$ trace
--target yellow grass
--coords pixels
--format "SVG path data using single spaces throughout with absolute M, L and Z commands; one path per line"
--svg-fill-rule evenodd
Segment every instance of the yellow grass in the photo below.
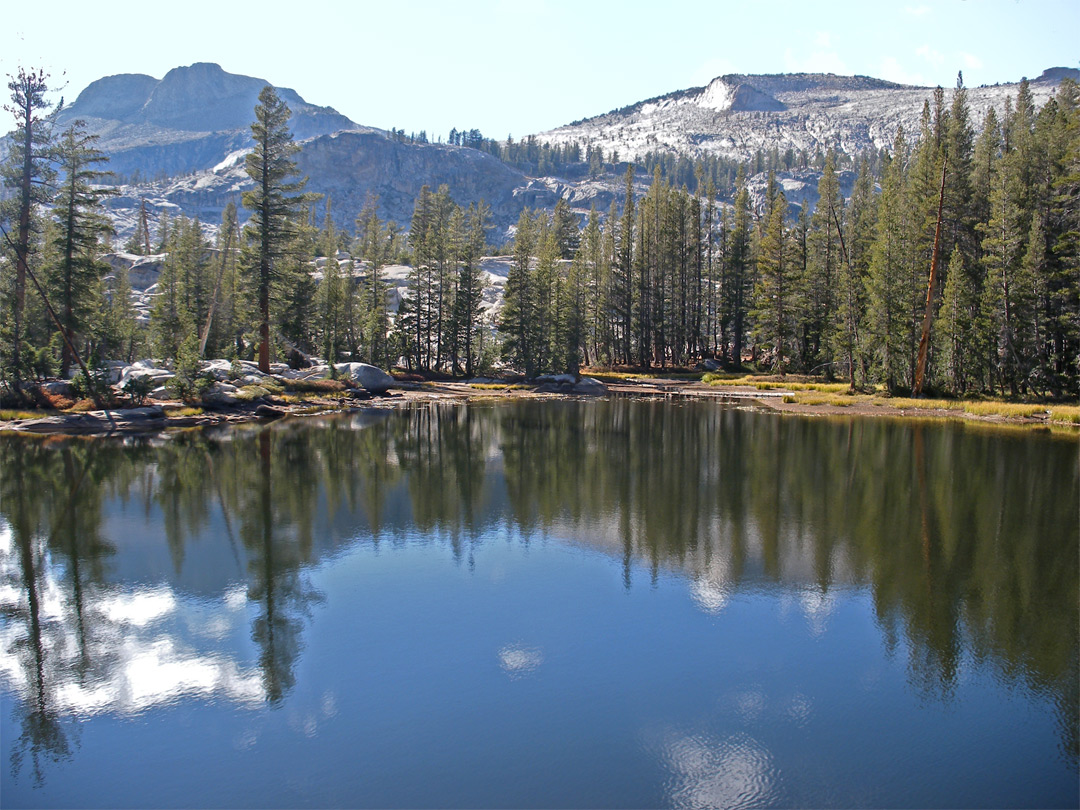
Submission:
M 1080 424 L 1080 406 L 1052 406 L 1050 409 L 1051 414 L 1050 419 L 1055 422 L 1061 422 L 1071 424 Z
M 1047 415 L 1048 407 L 1044 404 L 1037 404 L 1015 403 L 992 401 L 963 402 L 963 408 L 965 412 L 975 415 L 986 416 L 999 416 L 1017 418 Z
M 51 415 L 51 412 L 42 412 L 22 410 L 0 410 L 0 421 L 7 421 L 29 419 L 35 419 Z
M 899 409 L 944 410 L 963 410 L 963 402 L 949 400 L 896 397 L 883 399 L 880 404 Z
M 799 404 L 814 405 L 829 405 L 841 407 L 847 407 L 853 405 L 858 400 L 854 397 L 838 395 L 824 391 L 810 390 L 806 391 L 800 391 L 793 395 L 783 396 L 783 402 L 793 401 Z
M 850 391 L 849 383 L 837 383 L 809 382 L 793 379 L 789 381 L 773 377 L 763 378 L 759 375 L 743 375 L 707 373 L 702 378 L 703 382 L 710 385 L 749 386 L 761 390 L 817 391 L 827 393 L 840 394 Z
M 481 390 L 522 390 L 529 389 L 533 386 L 519 383 L 469 383 L 470 388 Z
M 199 407 L 179 406 L 165 406 L 164 410 L 167 417 L 189 417 L 202 415 L 204 413 L 203 409 Z
M 234 395 L 239 401 L 248 402 L 265 397 L 271 396 L 271 390 L 266 386 L 253 384 L 244 386 L 237 391 Z

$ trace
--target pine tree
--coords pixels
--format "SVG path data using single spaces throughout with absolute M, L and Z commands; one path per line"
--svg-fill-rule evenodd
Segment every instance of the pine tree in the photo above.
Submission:
M 1048 272 L 1047 238 L 1042 216 L 1037 213 L 1031 218 L 1031 225 L 1016 279 L 1014 299 L 1014 311 L 1017 324 L 1016 335 L 1016 346 L 1021 393 L 1027 393 L 1028 387 L 1034 385 L 1041 395 L 1045 395 L 1049 377 L 1045 360 L 1047 341 L 1046 305 Z
M 912 279 L 910 271 L 911 235 L 910 211 L 908 205 L 908 184 L 905 164 L 907 149 L 901 127 L 894 143 L 893 156 L 884 171 L 875 240 L 871 249 L 868 284 L 869 311 L 868 328 L 872 337 L 871 344 L 876 347 L 875 359 L 889 392 L 897 391 L 903 381 L 910 385 L 910 346 Z
M 83 122 L 77 120 L 63 134 L 57 145 L 57 160 L 63 177 L 56 200 L 54 215 L 60 227 L 55 248 L 59 261 L 49 273 L 48 287 L 55 293 L 52 297 L 67 337 L 62 349 L 61 374 L 65 377 L 69 376 L 73 359 L 70 347 L 75 344 L 78 332 L 85 337 L 101 312 L 102 278 L 110 267 L 97 259 L 101 239 L 113 230 L 111 223 L 104 213 L 102 203 L 107 197 L 115 195 L 116 190 L 100 186 L 100 182 L 108 173 L 98 167 L 109 159 L 95 147 L 97 137 L 86 133 Z
M 345 345 L 346 331 L 344 307 L 345 301 L 344 283 L 336 255 L 326 256 L 322 281 L 319 285 L 317 296 L 318 328 L 321 349 L 326 362 L 333 368 L 338 361 Z
M 824 366 L 827 378 L 832 376 L 832 366 L 829 362 L 834 333 L 838 326 L 838 311 L 837 296 L 842 262 L 842 253 L 839 229 L 843 208 L 835 166 L 836 154 L 830 149 L 826 155 L 823 173 L 818 185 L 818 199 L 811 220 L 811 230 L 808 242 L 808 266 L 803 295 L 807 305 L 803 339 L 803 351 L 805 362 L 813 367 Z
M 411 285 L 414 344 L 418 368 L 428 371 L 438 368 L 442 363 L 444 349 L 449 346 L 449 317 L 452 306 L 452 281 L 455 264 L 454 234 L 451 225 L 455 205 L 450 197 L 448 187 L 443 185 L 433 194 L 426 185 L 422 188 L 415 204 L 409 238 L 413 251 Z
M 1068 389 L 1072 396 L 1080 396 L 1080 206 L 1077 202 L 1080 198 L 1080 86 L 1066 78 L 1059 87 L 1058 98 L 1060 120 L 1056 137 L 1061 142 L 1054 152 L 1058 157 L 1052 183 L 1053 195 L 1050 205 L 1052 225 L 1047 235 L 1052 257 L 1048 293 L 1048 314 L 1052 345 L 1053 365 L 1051 383 L 1056 394 Z
M 381 269 L 390 258 L 391 242 L 389 226 L 380 220 L 377 213 L 378 198 L 369 198 L 358 216 L 356 223 L 360 257 L 367 262 L 368 269 L 361 285 L 360 300 L 357 306 L 361 332 L 367 348 L 367 358 L 369 363 L 383 367 L 389 367 L 389 349 L 387 341 L 389 318 L 386 299 L 387 293 L 386 285 L 380 275 Z M 354 337 L 350 342 L 351 351 L 356 351 L 357 341 Z M 348 317 L 350 327 L 357 319 Z
M 944 106 L 943 90 L 936 88 L 933 116 L 928 103 L 924 104 L 919 140 L 915 145 L 908 181 L 908 208 L 911 218 L 911 260 L 908 266 L 911 277 L 909 285 L 908 342 L 909 376 L 914 383 L 923 323 L 927 307 L 927 277 L 932 266 L 945 153 L 945 127 L 948 122 L 948 113 Z M 927 358 L 928 380 L 933 376 L 935 365 L 932 351 Z M 936 303 L 938 289 L 931 291 Z M 941 253 L 939 248 L 939 258 L 948 254 Z M 932 308 L 931 315 L 937 310 Z
M 200 352 L 202 356 L 217 357 L 224 351 L 228 356 L 242 352 L 245 317 L 245 303 L 242 297 L 237 271 L 239 232 L 236 204 L 230 201 L 223 211 L 221 225 L 218 230 L 216 247 L 218 254 L 216 262 L 216 272 L 210 308 L 202 328 Z
M 776 371 L 783 372 L 787 366 L 786 359 L 792 339 L 791 310 L 789 299 L 791 292 L 791 270 L 787 247 L 787 237 L 784 220 L 787 203 L 786 198 L 781 191 L 773 202 L 757 260 L 757 282 L 754 292 L 754 305 L 751 314 L 754 324 L 755 340 L 768 346 L 772 354 L 771 367 Z
M 482 202 L 470 206 L 464 217 L 464 237 L 460 244 L 459 267 L 454 301 L 455 309 L 453 318 L 456 332 L 456 343 L 464 354 L 466 375 L 470 377 L 474 375 L 479 360 L 483 326 L 481 319 L 483 297 L 485 285 L 480 265 L 486 244 L 486 235 L 490 219 L 490 209 Z
M 632 363 L 632 321 L 634 304 L 633 281 L 635 202 L 633 188 L 634 169 L 632 165 L 627 168 L 625 179 L 625 195 L 622 213 L 617 229 L 613 231 L 615 251 L 613 257 L 611 290 L 613 335 L 615 342 L 615 362 Z M 609 224 L 613 228 L 615 223 L 613 219 Z
M 127 269 L 122 266 L 113 271 L 112 282 L 104 288 L 104 306 L 97 330 L 99 338 L 101 354 L 106 357 L 132 362 L 143 341 L 142 330 L 136 320 L 134 307 L 131 300 L 132 290 L 129 280 Z
M 565 285 L 566 298 L 565 309 L 565 354 L 563 366 L 567 372 L 579 376 L 586 333 L 585 327 L 586 319 L 588 276 L 584 255 L 578 250 L 571 261 Z
M 704 343 L 703 354 L 715 356 L 719 349 L 719 290 L 718 267 L 720 263 L 715 260 L 716 234 L 715 228 L 716 212 L 716 191 L 712 178 L 707 181 L 705 192 L 706 202 L 704 213 L 704 226 L 702 236 L 702 256 L 704 292 L 703 309 L 703 327 Z
M 847 313 L 856 315 L 855 332 L 855 350 L 864 381 L 869 380 L 868 357 L 865 336 L 867 312 L 867 287 L 872 248 L 878 211 L 878 200 L 874 190 L 874 180 L 868 160 L 864 157 L 860 162 L 859 169 L 852 195 L 847 220 L 849 224 L 847 247 L 851 275 L 850 279 L 854 284 L 854 299 L 856 306 L 853 314 L 849 308 Z M 853 288 L 845 287 L 843 291 L 844 301 L 850 301 L 849 291 Z
M 731 362 L 735 368 L 741 368 L 751 262 L 752 258 L 750 197 L 744 181 L 740 186 L 734 201 L 734 216 L 728 239 L 727 256 L 727 271 L 724 287 L 725 311 L 725 322 L 731 326 Z
M 126 244 L 124 248 L 125 252 L 137 255 L 147 255 L 150 251 L 150 239 L 148 217 L 145 199 L 141 199 L 140 205 L 139 215 L 136 222 L 136 228 L 132 236 Z
M 539 371 L 555 372 L 557 359 L 561 355 L 564 341 L 560 294 L 559 259 L 559 243 L 553 224 L 545 213 L 539 211 L 536 217 L 538 227 L 536 250 L 536 265 L 533 271 L 533 287 L 535 299 L 534 323 L 535 341 L 538 350 L 537 365 Z
M 965 268 L 962 250 L 957 246 L 953 250 L 948 267 L 938 327 L 935 336 L 938 343 L 938 354 L 946 388 L 957 397 L 966 391 L 968 371 L 967 365 L 968 355 L 973 338 L 972 310 L 977 303 L 977 298 L 971 284 L 971 273 Z
M 6 159 L 0 168 L 0 178 L 5 186 L 17 192 L 0 207 L 0 217 L 3 221 L 6 245 L 14 255 L 15 270 L 11 286 L 11 297 L 4 296 L 10 307 L 5 306 L 5 320 L 10 319 L 10 352 L 0 359 L 0 373 L 11 374 L 16 388 L 27 371 L 24 364 L 23 345 L 26 335 L 26 285 L 37 242 L 34 223 L 37 207 L 47 205 L 52 201 L 54 177 L 51 120 L 54 107 L 46 101 L 49 76 L 45 71 L 20 68 L 16 76 L 9 76 L 10 101 L 3 108 L 15 118 L 15 128 Z
M 556 201 L 552 217 L 555 234 L 559 249 L 560 258 L 570 260 L 577 251 L 580 238 L 577 215 L 573 213 L 565 199 L 561 197 Z
M 166 254 L 158 280 L 158 294 L 154 299 L 150 322 L 152 348 L 157 356 L 172 358 L 177 357 L 184 335 L 193 333 L 196 327 L 194 317 L 185 304 L 186 292 L 184 287 L 181 262 L 183 258 L 179 249 L 181 231 L 187 220 L 182 217 L 175 222 L 172 233 L 168 235 L 163 245 Z
M 262 373 L 269 373 L 270 351 L 270 309 L 271 287 L 276 277 L 281 275 L 281 264 L 293 243 L 297 226 L 296 220 L 306 199 L 301 193 L 307 180 L 292 180 L 296 175 L 296 165 L 293 158 L 299 148 L 293 141 L 288 125 L 290 110 L 270 85 L 260 92 L 251 129 L 255 147 L 245 160 L 245 171 L 255 184 L 254 189 L 243 193 L 243 205 L 253 213 L 244 232 L 249 248 L 247 267 L 255 278 L 259 323 L 258 365 Z
M 1020 323 L 1016 309 L 1016 278 L 1023 253 L 1023 211 L 1016 197 L 1018 187 L 1012 175 L 1014 164 L 1013 155 L 1005 154 L 995 166 L 991 196 L 991 213 L 982 244 L 983 255 L 982 261 L 986 271 L 984 298 L 984 324 L 989 318 L 990 336 L 994 343 L 991 350 L 991 379 L 1000 375 L 1002 387 L 1006 385 L 1014 396 L 1019 393 L 1021 367 L 1017 342 L 1017 329 Z
M 315 224 L 314 210 L 309 207 L 304 218 L 293 223 L 291 241 L 286 244 L 271 290 L 271 321 L 276 324 L 282 342 L 288 350 L 290 362 L 298 360 L 295 352 L 307 353 L 316 350 L 316 337 L 313 327 L 315 321 L 317 285 L 312 275 L 312 267 L 315 262 L 320 229 Z
M 514 244 L 514 258 L 508 274 L 504 295 L 504 305 L 500 314 L 499 327 L 504 336 L 502 352 L 504 359 L 513 366 L 524 370 L 526 377 L 533 378 L 538 368 L 538 351 L 535 283 L 531 265 L 537 242 L 537 228 L 533 217 L 527 209 L 522 211 L 517 223 Z
M 578 254 L 584 263 L 584 288 L 585 306 L 583 327 L 585 334 L 583 340 L 584 352 L 583 359 L 586 364 L 601 362 L 601 348 L 606 342 L 604 334 L 607 275 L 602 242 L 602 235 L 598 213 L 594 205 L 591 209 L 581 240 L 581 249 Z
M 974 152 L 974 134 L 971 126 L 966 90 L 961 72 L 958 77 L 949 114 L 947 118 L 945 136 L 945 152 L 948 158 L 943 207 L 943 221 L 942 242 L 940 249 L 942 257 L 952 255 L 954 247 L 959 246 L 963 252 L 965 259 L 975 259 L 975 212 L 973 208 L 972 179 Z

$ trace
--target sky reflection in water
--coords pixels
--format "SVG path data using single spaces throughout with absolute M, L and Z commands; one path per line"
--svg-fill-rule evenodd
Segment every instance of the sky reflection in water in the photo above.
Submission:
M 787 419 L 712 406 L 616 402 L 415 409 L 402 413 L 129 443 L 0 441 L 0 695 L 4 804 L 243 806 L 954 806 L 1077 805 L 1077 449 L 1075 439 L 979 432 L 952 425 Z

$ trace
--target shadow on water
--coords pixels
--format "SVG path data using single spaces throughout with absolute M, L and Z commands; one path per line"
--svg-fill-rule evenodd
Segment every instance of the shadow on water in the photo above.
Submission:
M 12 746 L 12 768 L 29 767 L 39 781 L 46 761 L 69 758 L 78 743 L 70 718 L 122 700 L 162 706 L 184 694 L 221 694 L 237 702 L 279 704 L 294 688 L 312 608 L 322 597 L 309 580 L 311 567 L 359 543 L 446 542 L 456 562 L 471 565 L 473 547 L 491 527 L 506 526 L 524 543 L 545 536 L 596 550 L 622 561 L 624 588 L 633 587 L 635 571 L 684 575 L 704 609 L 716 609 L 738 591 L 808 588 L 824 597 L 840 586 L 868 587 L 884 645 L 906 653 L 909 687 L 929 701 L 950 701 L 965 656 L 994 669 L 999 679 L 1048 696 L 1056 704 L 1062 754 L 1075 770 L 1078 750 L 1078 541 L 1078 455 L 1075 441 L 882 420 L 832 421 L 779 417 L 701 403 L 611 402 L 417 407 L 378 418 L 366 416 L 122 441 L 0 439 L 0 581 L 5 687 L 18 692 L 19 738 Z M 257 676 L 228 660 L 187 658 L 179 624 L 170 654 L 184 673 L 150 691 L 111 686 L 126 657 L 149 654 L 145 616 L 166 617 L 180 594 L 241 610 L 257 655 Z M 96 699 L 73 705 L 70 683 Z M 160 554 L 142 534 L 164 537 Z

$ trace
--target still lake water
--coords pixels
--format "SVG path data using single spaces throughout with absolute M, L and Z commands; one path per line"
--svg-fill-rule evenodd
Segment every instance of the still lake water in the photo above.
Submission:
M 416 406 L 403 411 L 123 441 L 0 439 L 0 799 L 4 807 L 490 807 L 758 807 L 1074 807 L 1078 806 L 1080 477 L 1077 438 L 904 421 L 790 418 L 709 404 L 615 401 Z

